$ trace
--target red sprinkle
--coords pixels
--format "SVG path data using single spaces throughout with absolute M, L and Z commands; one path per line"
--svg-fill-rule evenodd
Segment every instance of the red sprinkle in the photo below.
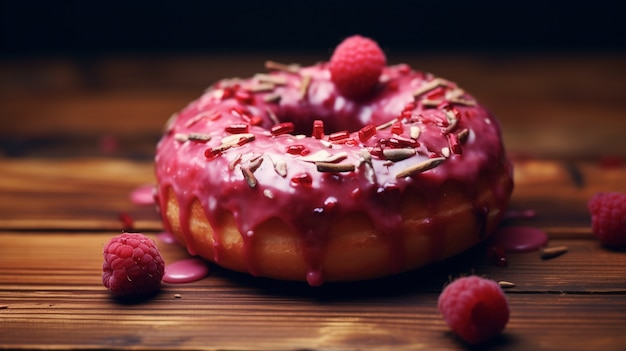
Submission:
M 233 134 L 237 134 L 246 133 L 249 131 L 249 125 L 245 123 L 235 123 L 230 125 L 225 128 L 226 132 Z
M 400 115 L 400 119 L 410 119 L 412 117 L 413 113 L 413 111 L 411 110 L 403 110 Z
M 295 129 L 295 127 L 294 123 L 290 122 L 285 122 L 276 125 L 272 127 L 270 131 L 272 135 L 279 135 L 292 133 Z
M 417 147 L 421 144 L 416 140 L 397 135 L 388 139 L 384 138 L 379 140 L 379 144 L 383 147 L 397 148 L 412 147 Z
M 248 105 L 253 104 L 254 100 L 253 101 L 253 96 L 248 92 L 243 90 L 239 90 L 237 91 L 236 91 L 234 96 L 237 101 L 242 104 L 246 104 Z
M 454 154 L 462 154 L 462 147 L 457 135 L 452 133 L 448 134 L 448 138 L 450 149 Z
M 301 173 L 291 178 L 291 185 L 294 186 L 300 186 L 311 187 L 312 185 L 312 177 L 307 173 Z
M 384 154 L 381 146 L 377 146 L 375 147 L 368 147 L 367 150 L 372 156 L 377 158 L 380 159 L 384 159 Z
M 402 123 L 400 122 L 396 122 L 392 125 L 391 129 L 391 133 L 399 135 L 403 133 L 404 129 Z
M 349 136 L 349 132 L 347 131 L 338 131 L 340 132 L 336 132 L 329 135 L 329 140 L 332 141 L 339 141 L 343 139 L 347 139 Z
M 410 102 L 404 107 L 403 112 L 406 111 L 412 111 L 416 108 L 416 104 L 414 102 Z
M 237 86 L 230 86 L 232 87 L 227 87 L 223 88 L 222 99 L 223 100 L 228 99 L 234 97 L 236 89 L 239 87 Z
M 249 118 L 250 116 L 250 112 L 244 107 L 240 106 L 236 106 L 232 108 L 231 112 L 237 115 L 242 118 Z
M 370 124 L 371 125 L 367 125 L 359 130 L 358 133 L 359 141 L 364 142 L 368 140 L 376 134 L 376 128 L 375 126 Z
M 222 152 L 222 150 L 218 148 L 208 148 L 210 149 L 206 149 L 204 155 L 206 158 L 210 160 L 215 158 L 221 154 Z
M 120 213 L 119 215 L 119 219 L 121 222 L 123 231 L 127 232 L 135 230 L 134 229 L 134 222 L 132 217 L 127 213 Z
M 324 136 L 324 124 L 322 120 L 315 120 L 313 124 L 313 137 L 316 139 L 322 139 Z
M 425 96 L 427 100 L 438 100 L 443 98 L 444 96 L 444 91 L 441 87 L 437 87 L 439 88 L 434 89 Z
M 250 116 L 250 124 L 254 126 L 256 126 L 260 125 L 263 121 L 262 117 L 254 115 L 256 116 Z
M 304 145 L 300 144 L 295 144 L 287 147 L 287 153 L 294 155 L 301 155 L 303 156 L 310 153 L 310 152 Z

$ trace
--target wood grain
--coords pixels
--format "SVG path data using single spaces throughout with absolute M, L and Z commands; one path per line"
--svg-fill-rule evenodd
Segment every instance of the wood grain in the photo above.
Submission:
M 484 248 L 473 250 L 451 261 L 425 269 L 380 281 L 330 285 L 317 289 L 299 283 L 277 282 L 234 273 L 214 268 L 212 276 L 195 283 L 180 285 L 167 284 L 155 298 L 134 303 L 120 303 L 111 298 L 101 283 L 101 249 L 113 233 L 72 233 L 0 232 L 0 307 L 0 345 L 7 347 L 41 348 L 52 344 L 60 348 L 130 348 L 143 349 L 166 348 L 221 350 L 226 349 L 351 349 L 395 347 L 409 349 L 454 349 L 462 346 L 447 330 L 436 309 L 437 294 L 448 279 L 448 275 L 456 276 L 472 272 L 497 280 L 512 280 L 517 287 L 506 290 L 513 314 L 506 332 L 493 342 L 493 346 L 514 350 L 558 350 L 565 345 L 572 350 L 596 349 L 619 350 L 626 342 L 626 336 L 621 332 L 626 325 L 626 311 L 623 304 L 626 287 L 623 280 L 624 254 L 603 249 L 593 240 L 552 240 L 552 245 L 568 245 L 569 253 L 549 261 L 542 261 L 536 252 L 509 256 L 510 266 L 505 268 L 489 265 L 482 255 Z M 180 246 L 159 244 L 167 263 L 188 256 Z
M 316 54 L 108 57 L 77 60 L 59 58 L 21 62 L 0 59 L 0 305 L 0 349 L 362 350 L 453 350 L 474 349 L 511 350 L 626 350 L 626 252 L 606 249 L 592 235 L 586 202 L 596 191 L 626 191 L 626 138 L 621 137 L 626 129 L 626 62 L 624 54 L 589 53 L 537 55 L 421 55 L 393 52 L 389 62 L 408 62 L 413 66 L 455 81 L 489 107 L 501 120 L 507 149 L 514 163 L 516 185 L 510 207 L 512 211 L 534 210 L 536 216 L 505 219 L 502 226 L 531 226 L 549 233 L 549 246 L 567 246 L 567 254 L 543 261 L 538 252 L 507 254 L 509 267 L 494 267 L 486 257 L 487 242 L 449 260 L 416 271 L 380 280 L 309 287 L 305 284 L 257 278 L 213 267 L 210 277 L 185 285 L 165 284 L 159 294 L 145 301 L 124 302 L 113 299 L 101 283 L 102 247 L 121 230 L 120 212 L 132 216 L 135 228 L 155 238 L 162 228 L 154 206 L 133 206 L 128 196 L 135 187 L 154 182 L 152 158 L 164 121 L 218 78 L 253 75 L 267 58 L 283 62 L 314 63 L 328 53 Z M 471 273 L 516 284 L 506 290 L 512 315 L 505 333 L 483 347 L 467 347 L 449 332 L 436 308 L 438 294 L 450 279 Z M 158 243 L 167 263 L 190 257 L 181 246 Z

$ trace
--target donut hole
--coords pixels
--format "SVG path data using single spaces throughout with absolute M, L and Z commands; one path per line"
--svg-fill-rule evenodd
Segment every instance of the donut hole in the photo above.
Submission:
M 282 106 L 276 112 L 276 116 L 280 122 L 290 122 L 294 124 L 294 134 L 300 134 L 309 136 L 313 135 L 313 125 L 316 120 L 321 120 L 324 125 L 324 131 L 325 135 L 329 135 L 333 133 L 344 131 L 352 133 L 357 131 L 369 124 L 373 123 L 370 115 L 373 107 L 365 106 L 358 107 L 352 102 L 340 96 L 335 97 L 329 97 L 327 101 L 323 104 L 323 108 L 308 106 Z M 389 115 L 389 120 L 393 117 Z

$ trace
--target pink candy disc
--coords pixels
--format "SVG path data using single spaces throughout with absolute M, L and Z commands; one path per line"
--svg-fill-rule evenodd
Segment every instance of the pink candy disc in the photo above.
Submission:
M 167 232 L 162 232 L 156 235 L 156 236 L 159 241 L 165 244 L 173 244 L 177 243 L 176 237 L 171 233 Z
M 527 252 L 537 250 L 546 245 L 548 241 L 548 237 L 546 233 L 540 229 L 529 227 L 516 227 L 503 227 L 498 229 L 494 234 L 491 240 L 491 245 L 501 248 L 509 252 Z
M 133 204 L 140 205 L 154 205 L 155 203 L 154 193 L 155 185 L 143 185 L 136 188 L 130 193 L 130 199 Z
M 210 272 L 210 270 L 207 262 L 201 259 L 192 258 L 179 261 L 166 265 L 165 269 L 165 273 L 163 277 L 163 282 L 177 284 L 197 281 L 207 276 Z

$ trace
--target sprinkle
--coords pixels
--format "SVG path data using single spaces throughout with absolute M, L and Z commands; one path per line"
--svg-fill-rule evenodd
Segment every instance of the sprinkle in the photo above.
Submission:
M 447 122 L 449 123 L 444 132 L 444 134 L 446 134 L 450 133 L 457 127 L 458 123 L 458 119 L 455 114 L 454 111 L 448 109 L 444 109 L 444 111 L 446 118 Z
M 467 129 L 464 129 L 458 133 L 457 138 L 460 143 L 463 144 L 468 140 L 469 134 L 469 129 L 465 128 Z
M 244 145 L 246 143 L 251 141 L 255 139 L 255 135 L 251 133 L 242 133 L 238 134 L 234 134 L 226 136 L 222 139 L 222 143 L 219 147 L 223 151 L 231 147 Z
M 445 95 L 445 99 L 451 101 L 449 100 L 453 100 L 461 98 L 465 93 L 465 92 L 463 89 L 456 87 L 452 89 L 447 91 Z
M 375 135 L 376 135 L 376 128 L 373 124 L 369 124 L 364 127 L 360 129 L 359 130 L 357 134 L 359 136 L 359 140 L 363 143 L 365 142 Z
M 260 83 L 249 86 L 247 89 L 251 92 L 255 93 L 262 92 L 267 92 L 271 91 L 275 89 L 275 85 L 268 83 Z
M 273 199 L 274 197 L 274 196 L 273 192 L 269 189 L 264 189 L 263 191 L 263 195 L 270 199 Z
M 506 289 L 507 288 L 512 288 L 516 286 L 514 283 L 507 281 L 498 281 L 498 285 L 502 288 Z
M 448 138 L 449 146 L 450 150 L 455 154 L 459 155 L 462 154 L 462 149 L 461 144 L 458 139 L 458 136 L 455 134 L 448 134 Z
M 413 156 L 417 153 L 416 152 L 414 148 L 401 148 L 397 149 L 384 149 L 383 152 L 384 157 L 389 160 L 396 162 Z
M 234 134 L 248 133 L 249 129 L 249 125 L 246 123 L 241 122 L 239 123 L 233 123 L 225 127 L 225 130 L 227 133 Z
M 235 93 L 235 98 L 240 104 L 251 105 L 254 103 L 254 98 L 249 92 L 242 90 L 237 90 Z
M 265 64 L 265 68 L 271 70 L 275 70 L 287 72 L 292 73 L 298 73 L 300 69 L 300 65 L 296 64 L 286 64 L 280 63 L 273 61 L 266 61 Z
M 565 246 L 556 246 L 554 247 L 546 248 L 542 248 L 541 253 L 541 259 L 545 260 L 557 257 L 567 252 L 569 247 Z
M 472 99 L 458 98 L 454 99 L 450 99 L 449 102 L 456 104 L 468 106 L 474 106 L 476 105 L 476 101 Z
M 433 100 L 425 99 L 421 101 L 423 107 L 436 107 L 444 101 L 440 100 Z
M 396 178 L 403 178 L 417 173 L 421 173 L 427 171 L 436 167 L 442 163 L 446 159 L 442 157 L 436 158 L 431 158 L 419 163 L 406 168 L 396 174 Z
M 256 73 L 253 78 L 258 80 L 261 83 L 269 84 L 274 85 L 286 85 L 287 83 L 287 78 L 283 76 L 269 74 L 261 73 Z
M 366 163 L 371 164 L 372 160 L 372 157 L 370 152 L 366 149 L 361 149 L 359 153 L 362 158 Z
M 329 163 L 334 163 L 339 162 L 347 158 L 348 156 L 347 152 L 339 152 L 335 154 L 332 154 L 325 150 L 320 150 L 314 153 L 300 158 L 300 160 L 307 162 L 311 162 L 316 163 L 320 162 Z
M 391 128 L 391 133 L 399 135 L 403 133 L 404 129 L 402 123 L 400 122 L 394 122 Z
M 282 177 L 286 177 L 287 173 L 287 164 L 284 159 L 280 156 L 276 155 L 269 155 L 268 153 L 268 156 L 273 165 L 275 172 Z
M 247 167 L 241 167 L 241 170 L 244 178 L 247 183 L 251 188 L 255 188 L 257 186 L 258 182 L 251 169 Z
M 330 142 L 326 140 L 320 139 L 319 142 L 324 146 L 328 148 L 332 148 L 333 146 L 334 145 Z
M 274 93 L 272 94 L 268 94 L 263 97 L 263 99 L 264 101 L 269 103 L 278 102 L 281 100 L 281 95 L 277 94 L 279 93 Z
M 266 110 L 268 114 L 269 117 L 275 125 L 280 124 L 280 121 L 276 115 L 271 108 L 268 107 Z
M 446 158 L 450 156 L 450 148 L 448 147 L 444 147 L 441 149 L 441 153 L 445 158 L 446 156 Z
M 419 127 L 415 126 L 411 126 L 410 129 L 410 137 L 413 139 L 418 139 L 421 133 L 421 129 Z
M 189 136 L 183 133 L 177 133 L 174 135 L 174 139 L 179 142 L 183 143 L 187 141 Z
M 431 81 L 424 84 L 418 89 L 414 92 L 412 96 L 417 97 L 434 89 L 441 86 L 447 86 L 451 83 L 441 78 L 436 78 Z
M 275 136 L 279 135 L 292 133 L 294 131 L 295 127 L 294 123 L 290 122 L 283 122 L 285 123 L 280 123 L 274 126 L 270 129 L 271 134 Z
M 187 135 L 187 139 L 191 141 L 202 142 L 207 142 L 211 140 L 211 135 L 202 133 L 191 133 Z
M 316 139 L 322 139 L 324 136 L 324 122 L 321 120 L 314 120 L 313 127 L 313 137 Z
M 362 171 L 365 178 L 372 184 L 376 184 L 376 174 L 373 167 L 371 154 L 365 149 L 361 149 L 360 153 L 361 159 L 360 158 L 359 168 L 364 167 Z
M 316 162 L 316 166 L 318 171 L 321 172 L 349 172 L 354 171 L 355 167 L 354 164 L 350 163 L 342 163 L 336 164 L 338 163 L 322 162 Z
M 345 139 L 347 139 L 349 136 L 349 132 L 347 131 L 338 131 L 340 132 L 336 132 L 329 135 L 329 140 L 334 142 L 335 141 L 339 141 Z
M 262 152 L 261 154 L 254 154 L 248 162 L 248 167 L 252 173 L 253 172 L 254 172 L 259 168 L 263 161 L 263 156 Z
M 382 130 L 392 126 L 397 120 L 398 119 L 394 119 L 380 125 L 376 127 L 376 130 Z
M 311 82 L 311 78 L 313 78 L 309 75 L 303 75 L 302 80 L 302 82 L 300 88 L 300 98 L 303 99 L 305 98 L 308 92 L 309 87 Z
M 242 158 L 242 154 L 238 153 L 240 154 L 236 154 L 235 158 L 231 161 L 229 163 L 229 170 L 233 171 L 237 164 L 239 164 Z

